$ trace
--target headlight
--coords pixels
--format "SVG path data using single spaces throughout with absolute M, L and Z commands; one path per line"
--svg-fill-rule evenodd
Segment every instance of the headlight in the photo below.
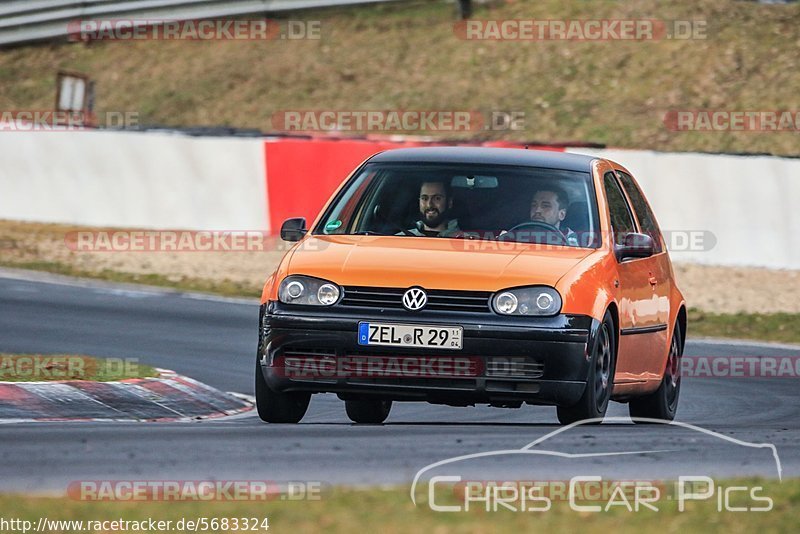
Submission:
M 555 315 L 560 311 L 562 304 L 561 296 L 554 288 L 543 286 L 535 286 L 531 287 L 519 288 L 506 290 L 496 293 L 491 302 L 496 313 L 503 315 L 532 316 L 550 316 Z
M 341 294 L 341 290 L 337 285 L 325 280 L 305 276 L 293 275 L 285 278 L 281 283 L 279 288 L 278 295 L 280 302 L 288 304 L 327 306 L 333 305 L 338 301 Z
M 508 314 L 512 314 L 518 309 L 518 299 L 513 293 L 505 292 L 498 295 L 495 299 L 495 308 L 499 313 Z

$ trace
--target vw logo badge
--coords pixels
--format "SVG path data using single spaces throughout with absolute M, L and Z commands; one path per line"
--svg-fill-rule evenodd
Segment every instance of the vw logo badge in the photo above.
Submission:
M 427 304 L 427 295 L 423 289 L 414 287 L 409 289 L 403 294 L 402 301 L 405 308 L 411 311 L 417 311 L 422 309 Z

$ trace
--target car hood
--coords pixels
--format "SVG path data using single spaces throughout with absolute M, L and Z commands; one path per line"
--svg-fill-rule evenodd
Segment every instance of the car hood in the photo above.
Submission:
M 509 287 L 538 284 L 554 286 L 563 275 L 594 250 L 590 249 L 475 240 L 396 236 L 309 236 L 296 245 L 288 265 L 288 274 L 300 274 L 326 279 L 344 286 L 401 287 L 419 286 L 432 289 L 495 291 Z

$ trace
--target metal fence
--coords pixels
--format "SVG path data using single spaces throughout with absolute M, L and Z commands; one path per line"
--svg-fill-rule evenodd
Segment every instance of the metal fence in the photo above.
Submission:
M 83 19 L 112 18 L 189 20 L 231 17 L 247 15 L 264 15 L 277 12 L 326 7 L 392 2 L 400 0 L 82 0 L 7 0 L 0 3 L 0 46 L 31 42 L 66 38 L 69 32 L 68 27 L 70 22 Z

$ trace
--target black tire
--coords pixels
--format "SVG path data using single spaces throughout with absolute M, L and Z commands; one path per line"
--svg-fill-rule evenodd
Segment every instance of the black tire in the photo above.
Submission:
M 592 353 L 586 388 L 581 398 L 575 405 L 566 407 L 562 406 L 557 406 L 557 416 L 560 423 L 564 425 L 588 419 L 602 419 L 605 415 L 613 388 L 613 380 L 616 364 L 616 341 L 614 325 L 611 314 L 607 311 L 596 333 L 592 349 Z M 600 421 L 596 421 L 592 424 L 599 424 Z
M 389 415 L 392 405 L 392 400 L 359 399 L 357 400 L 345 400 L 345 406 L 347 415 L 354 423 L 371 424 L 379 424 L 384 422 Z
M 664 376 L 658 389 L 651 394 L 629 400 L 629 413 L 634 422 L 640 424 L 646 424 L 650 421 L 638 421 L 634 418 L 646 418 L 664 421 L 670 421 L 674 420 L 677 410 L 680 391 L 681 378 L 680 374 L 682 353 L 682 334 L 680 330 L 680 326 L 676 323 L 670 345 Z
M 262 421 L 270 423 L 298 423 L 304 416 L 309 406 L 311 394 L 302 392 L 279 393 L 272 390 L 265 381 L 259 361 L 257 358 L 255 374 L 255 392 L 257 412 Z

